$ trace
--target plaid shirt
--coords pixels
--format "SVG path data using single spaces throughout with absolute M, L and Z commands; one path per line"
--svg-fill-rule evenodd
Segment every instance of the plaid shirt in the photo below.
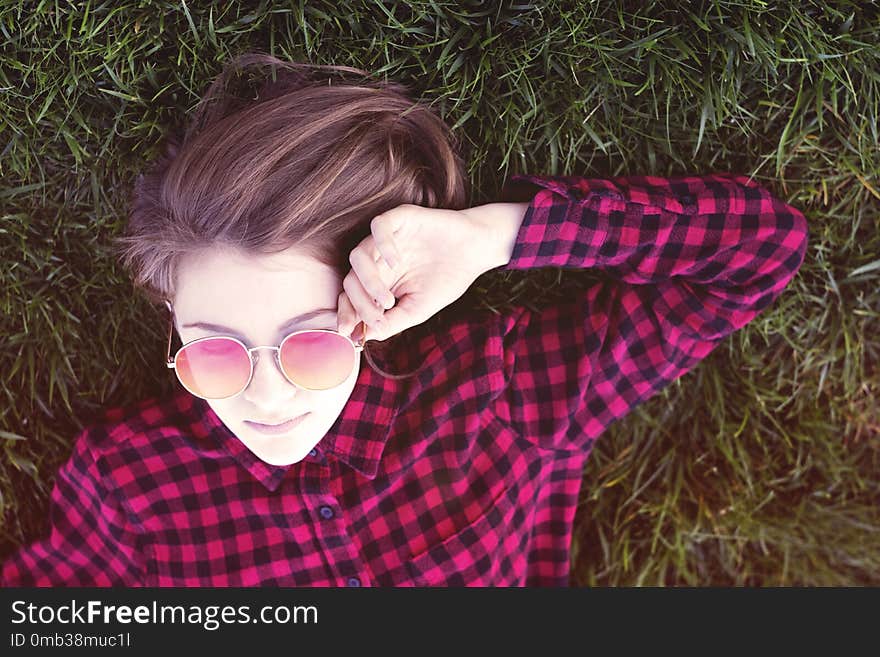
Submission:
M 596 179 L 565 176 L 513 176 L 530 201 L 506 270 L 542 267 L 597 268 L 611 275 L 570 301 L 536 313 L 522 306 L 512 312 L 476 314 L 420 341 L 413 360 L 426 365 L 419 375 L 405 380 L 386 379 L 365 365 L 339 418 L 309 457 L 291 466 L 274 466 L 261 461 L 219 421 L 206 402 L 185 393 L 110 410 L 76 437 L 72 455 L 55 477 L 47 537 L 14 553 L 3 565 L 3 585 L 252 586 L 568 585 L 572 526 L 586 461 L 595 441 L 611 423 L 691 369 L 731 333 L 749 322 L 779 296 L 804 260 L 808 230 L 804 215 L 743 176 L 717 174 L 679 178 L 635 177 Z

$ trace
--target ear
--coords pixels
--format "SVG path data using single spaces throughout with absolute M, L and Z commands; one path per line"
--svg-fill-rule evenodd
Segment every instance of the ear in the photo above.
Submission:
M 359 320 L 357 325 L 352 333 L 352 340 L 356 343 L 363 341 L 366 336 L 367 328 L 366 324 L 363 320 Z
M 164 303 L 168 309 L 170 314 L 170 318 L 172 323 L 173 328 L 179 333 L 180 333 L 177 320 L 176 315 L 174 311 L 172 303 L 167 299 L 163 299 Z

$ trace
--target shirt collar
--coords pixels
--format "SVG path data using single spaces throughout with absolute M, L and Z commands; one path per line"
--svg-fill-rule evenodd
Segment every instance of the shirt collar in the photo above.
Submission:
M 400 382 L 377 373 L 367 363 L 363 362 L 354 388 L 340 415 L 316 447 L 327 455 L 331 455 L 371 480 L 376 476 L 379 462 L 387 441 L 392 418 L 397 409 Z M 274 491 L 294 464 L 278 466 L 263 462 L 223 423 L 206 401 L 192 395 L 181 387 L 177 394 L 181 404 L 192 412 L 203 436 L 209 438 L 270 491 Z

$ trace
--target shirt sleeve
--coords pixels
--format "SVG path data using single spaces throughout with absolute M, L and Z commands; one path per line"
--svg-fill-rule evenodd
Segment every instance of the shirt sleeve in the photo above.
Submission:
M 748 323 L 778 297 L 800 267 L 806 252 L 808 232 L 805 216 L 742 175 L 716 174 L 665 179 L 642 176 L 595 179 L 566 176 L 514 176 L 502 192 L 502 201 L 530 200 L 509 261 L 502 269 L 522 270 L 539 267 L 592 268 L 609 275 L 571 301 L 537 312 L 521 307 L 501 318 L 508 402 L 505 406 L 506 420 L 525 437 L 546 448 L 587 451 L 608 425 L 694 367 L 728 335 Z
M 144 561 L 139 547 L 138 534 L 114 491 L 108 489 L 90 445 L 91 432 L 88 428 L 76 437 L 71 457 L 59 470 L 51 493 L 48 536 L 13 553 L 3 564 L 0 580 L 1 586 L 143 586 Z

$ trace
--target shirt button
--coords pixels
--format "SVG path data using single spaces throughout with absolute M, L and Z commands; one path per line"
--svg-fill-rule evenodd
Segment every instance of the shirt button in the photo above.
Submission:
M 347 582 L 349 587 L 360 587 L 361 585 L 359 578 L 355 577 L 350 577 Z
M 322 506 L 319 510 L 321 516 L 325 519 L 331 519 L 334 515 L 333 509 L 328 506 Z

